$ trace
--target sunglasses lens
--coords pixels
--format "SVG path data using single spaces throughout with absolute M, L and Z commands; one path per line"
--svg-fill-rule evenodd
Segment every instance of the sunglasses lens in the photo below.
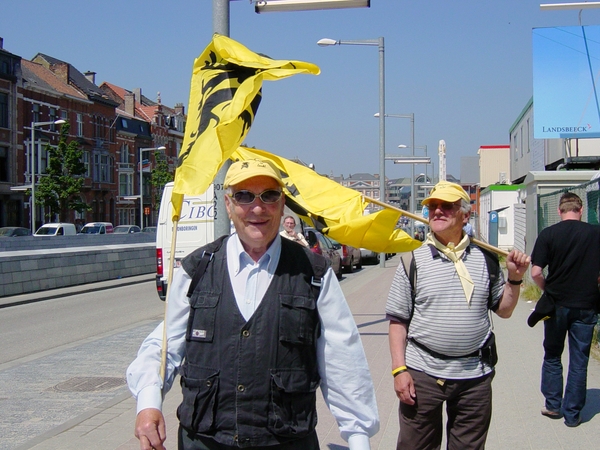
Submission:
M 242 204 L 252 204 L 255 200 L 257 196 L 260 197 L 261 201 L 266 204 L 272 203 L 276 203 L 282 196 L 282 192 L 277 190 L 267 190 L 259 194 L 254 194 L 253 192 L 245 190 L 241 190 L 234 193 L 232 196 L 237 203 Z
M 431 210 L 435 211 L 438 208 L 444 211 L 452 211 L 454 207 L 454 203 L 444 202 L 436 203 L 438 202 L 431 202 L 429 205 Z
M 281 198 L 282 192 L 277 190 L 267 190 L 260 194 L 260 196 L 261 200 L 265 203 L 274 203 L 278 201 Z
M 255 194 L 249 191 L 245 190 L 234 192 L 233 197 L 237 203 L 242 204 L 250 204 L 255 200 L 256 196 Z

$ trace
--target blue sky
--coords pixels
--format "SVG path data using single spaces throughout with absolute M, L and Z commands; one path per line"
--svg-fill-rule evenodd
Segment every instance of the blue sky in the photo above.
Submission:
M 245 143 L 288 158 L 297 157 L 316 166 L 318 172 L 335 175 L 379 171 L 379 126 L 373 115 L 379 109 L 377 47 L 351 46 L 317 47 L 316 42 L 322 38 L 353 40 L 385 38 L 386 113 L 415 115 L 415 146 L 426 146 L 437 163 L 438 142 L 443 139 L 447 148 L 447 172 L 459 178 L 461 156 L 475 156 L 480 145 L 509 144 L 509 130 L 532 95 L 532 28 L 579 25 L 578 11 L 540 11 L 540 0 L 371 0 L 371 8 L 256 14 L 249 0 L 231 2 L 230 36 L 255 51 L 280 59 L 295 59 L 317 64 L 322 70 L 320 76 L 300 75 L 263 85 L 263 100 Z M 141 87 L 144 94 L 154 100 L 159 90 L 164 104 L 188 103 L 192 63 L 210 41 L 213 32 L 211 0 L 105 0 L 101 2 L 74 0 L 3 0 L 0 18 L 0 36 L 4 38 L 4 49 L 30 60 L 38 51 L 69 62 L 81 71 L 95 70 L 98 85 L 104 80 L 128 89 Z M 399 144 L 410 145 L 410 120 L 389 117 L 386 121 L 386 155 L 408 154 L 409 150 L 398 149 Z M 409 176 L 410 167 L 386 163 L 387 177 Z M 600 10 L 583 10 L 582 25 L 600 24 Z

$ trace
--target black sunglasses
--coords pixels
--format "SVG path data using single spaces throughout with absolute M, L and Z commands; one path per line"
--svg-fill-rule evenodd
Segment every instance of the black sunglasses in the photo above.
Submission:
M 277 202 L 282 196 L 282 192 L 278 190 L 272 189 L 268 189 L 259 194 L 256 194 L 250 191 L 246 190 L 241 190 L 229 195 L 234 199 L 236 203 L 243 204 L 252 204 L 255 200 L 258 196 L 264 204 L 272 204 Z
M 447 202 L 437 202 L 431 201 L 433 202 L 429 202 L 427 206 L 428 206 L 430 211 L 434 211 L 439 208 L 444 211 L 448 212 L 453 210 L 456 204 L 455 203 Z

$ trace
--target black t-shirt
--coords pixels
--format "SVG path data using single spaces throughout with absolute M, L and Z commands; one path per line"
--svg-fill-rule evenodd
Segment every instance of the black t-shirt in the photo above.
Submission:
M 600 226 L 590 224 L 576 220 L 564 220 L 556 224 L 542 230 L 537 239 L 532 253 L 532 264 L 544 268 L 548 265 L 548 274 L 546 278 L 545 291 L 557 304 L 569 307 L 589 309 L 598 307 L 600 300 L 598 285 L 598 276 L 600 272 Z

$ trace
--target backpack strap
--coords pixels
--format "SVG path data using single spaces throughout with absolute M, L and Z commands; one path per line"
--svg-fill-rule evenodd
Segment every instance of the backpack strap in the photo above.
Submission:
M 411 289 L 411 304 L 412 304 L 409 323 L 412 317 L 414 310 L 416 295 L 416 264 L 413 252 L 408 252 L 400 254 L 401 261 L 406 275 L 410 283 Z
M 220 249 L 227 236 L 223 236 L 203 248 L 205 250 L 199 249 L 191 254 L 183 260 L 182 264 L 187 272 L 193 271 L 192 279 L 187 294 L 187 298 L 191 297 L 196 287 L 202 278 L 210 262 L 213 258 L 215 253 Z M 196 253 L 201 250 L 202 251 L 199 260 L 197 257 Z
M 308 257 L 310 263 L 313 271 L 313 274 L 310 281 L 311 286 L 315 299 L 318 299 L 322 285 L 323 279 L 326 272 L 330 265 L 328 261 L 322 256 L 314 253 L 312 251 L 302 247 L 303 250 Z M 283 239 L 282 242 L 283 245 Z
M 186 296 L 190 299 L 196 287 L 200 281 L 206 271 L 209 262 L 213 259 L 214 253 L 203 251 L 200 261 L 192 279 Z
M 497 255 L 490 251 L 484 248 L 478 246 L 475 243 L 474 245 L 483 253 L 485 260 L 489 276 L 489 282 L 488 305 L 488 309 L 492 309 L 491 305 L 493 300 L 492 295 L 493 285 L 496 283 L 500 276 L 500 264 Z

